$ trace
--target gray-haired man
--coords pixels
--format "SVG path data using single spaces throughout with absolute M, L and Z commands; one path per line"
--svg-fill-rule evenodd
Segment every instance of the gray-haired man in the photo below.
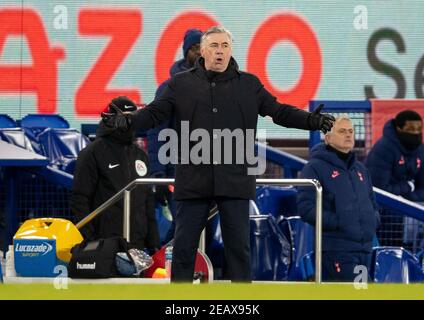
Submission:
M 289 105 L 279 103 L 264 87 L 256 76 L 240 71 L 236 62 L 232 55 L 232 37 L 229 31 L 222 27 L 212 27 L 204 33 L 201 39 L 201 56 L 197 61 L 195 67 L 172 77 L 161 96 L 136 114 L 131 124 L 138 129 L 148 129 L 160 124 L 175 113 L 179 146 L 188 145 L 191 152 L 198 148 L 203 139 L 182 141 L 184 130 L 206 133 L 212 146 L 218 137 L 215 130 L 241 131 L 246 137 L 256 132 L 258 115 L 272 117 L 275 123 L 287 127 L 309 130 L 330 131 L 334 117 L 319 113 L 321 107 L 313 114 Z M 201 158 L 206 160 L 199 163 L 185 157 L 183 150 L 179 150 L 174 197 L 177 202 L 177 210 L 172 269 L 172 282 L 192 281 L 194 270 L 195 256 L 201 232 L 206 223 L 211 202 L 216 201 L 220 214 L 222 233 L 230 280 L 234 281 L 249 282 L 251 278 L 250 255 L 249 199 L 255 198 L 255 176 L 248 174 L 249 164 L 245 157 L 240 163 L 233 155 L 231 164 L 221 160 L 230 154 L 236 155 L 240 145 L 237 141 L 233 141 L 230 149 L 207 147 L 202 150 Z M 241 145 L 253 149 L 254 142 L 247 139 Z

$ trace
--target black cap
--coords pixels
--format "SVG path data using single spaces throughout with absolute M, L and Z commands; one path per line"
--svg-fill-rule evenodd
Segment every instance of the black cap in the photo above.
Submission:
M 137 110 L 137 105 L 132 100 L 125 96 L 120 96 L 111 100 L 108 107 L 110 113 L 115 113 L 117 112 L 115 108 L 117 108 L 123 112 L 132 112 Z

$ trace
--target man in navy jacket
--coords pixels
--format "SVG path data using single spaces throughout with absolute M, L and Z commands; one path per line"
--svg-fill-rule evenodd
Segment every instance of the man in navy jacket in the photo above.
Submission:
M 422 142 L 422 119 L 420 115 L 414 111 L 410 110 L 406 110 L 397 114 L 395 118 L 388 121 L 385 125 L 383 131 L 383 137 L 377 141 L 369 153 L 366 161 L 366 165 L 370 172 L 374 186 L 412 201 L 420 202 L 424 201 L 424 170 L 423 166 L 424 154 L 424 148 Z M 409 233 L 405 233 L 403 217 L 390 210 L 385 209 L 382 213 L 382 227 L 379 231 L 379 238 L 381 245 L 390 245 L 401 246 L 410 241 L 415 241 L 416 236 L 412 235 L 409 240 Z
M 323 230 L 322 275 L 324 281 L 343 281 L 352 282 L 361 271 L 355 266 L 364 266 L 369 270 L 371 260 L 372 244 L 379 221 L 379 216 L 373 193 L 371 180 L 366 168 L 361 162 L 357 161 L 352 150 L 354 146 L 354 132 L 352 124 L 349 118 L 337 118 L 331 131 L 325 135 L 325 143 L 315 146 L 311 151 L 310 159 L 301 172 L 302 178 L 317 179 L 323 187 Z M 298 203 L 298 211 L 303 220 L 313 225 L 315 224 L 315 192 L 310 188 L 299 188 Z
M 372 180 L 375 186 L 391 193 L 402 196 L 407 199 L 413 201 L 424 201 L 424 148 L 422 142 L 422 120 L 420 115 L 414 111 L 410 110 L 406 110 L 399 113 L 395 119 L 391 119 L 385 124 L 382 138 L 378 140 L 369 153 L 366 161 L 366 165 L 371 173 Z

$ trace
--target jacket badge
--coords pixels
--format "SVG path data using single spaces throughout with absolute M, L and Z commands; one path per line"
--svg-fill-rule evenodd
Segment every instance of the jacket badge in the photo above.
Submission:
M 422 159 L 418 158 L 417 157 L 416 162 L 417 169 L 420 169 L 421 165 L 421 160 Z
M 334 179 L 335 178 L 341 174 L 336 170 L 333 170 L 331 177 Z
M 145 176 L 147 173 L 147 168 L 146 164 L 142 161 L 140 160 L 136 160 L 135 163 L 135 167 L 136 171 L 139 176 Z
M 357 173 L 360 180 L 360 181 L 364 181 L 364 179 L 362 173 L 358 171 Z
M 404 165 L 405 163 L 405 161 L 403 155 L 402 155 L 398 163 L 400 165 Z

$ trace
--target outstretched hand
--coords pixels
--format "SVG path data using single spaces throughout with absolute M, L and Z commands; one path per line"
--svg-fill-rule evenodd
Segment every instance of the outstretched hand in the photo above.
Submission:
M 320 104 L 315 110 L 315 111 L 311 113 L 309 119 L 309 123 L 312 131 L 313 130 L 320 130 L 325 134 L 330 131 L 334 123 L 335 119 L 332 115 L 328 114 L 321 114 L 320 112 L 321 110 L 324 106 L 324 104 Z
M 122 130 L 120 131 L 125 132 L 130 128 L 132 119 L 132 114 L 130 113 L 126 113 L 124 114 L 120 109 L 116 108 L 116 113 L 108 113 L 104 112 L 101 114 L 102 118 L 106 125 L 112 128 Z

